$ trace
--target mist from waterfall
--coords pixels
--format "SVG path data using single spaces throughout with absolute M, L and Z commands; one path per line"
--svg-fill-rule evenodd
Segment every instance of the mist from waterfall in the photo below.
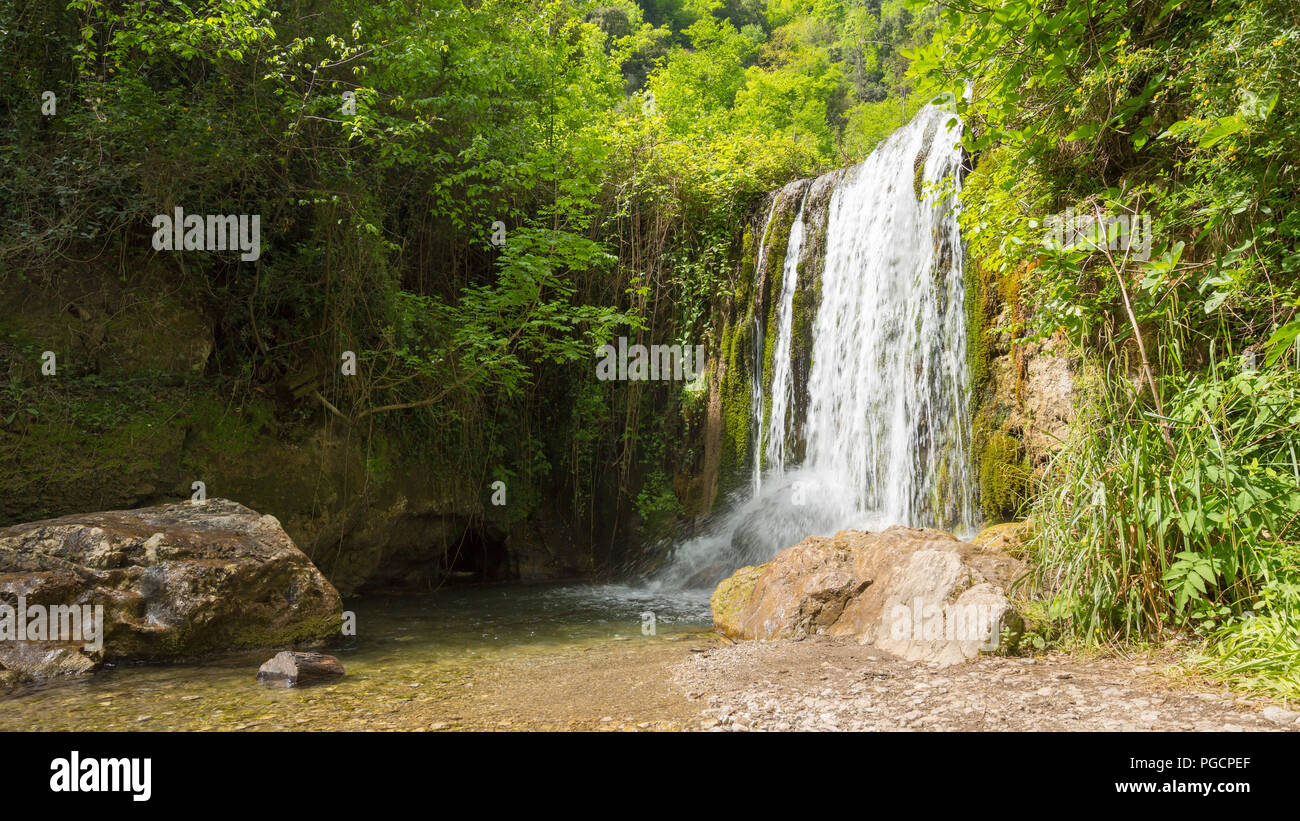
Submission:
M 830 535 L 843 528 L 878 530 L 894 524 L 936 527 L 969 534 L 976 524 L 975 491 L 969 456 L 968 380 L 961 243 L 957 220 L 960 157 L 958 124 L 949 129 L 952 114 L 927 106 L 883 143 L 861 164 L 838 174 L 824 209 L 824 256 L 812 253 L 809 187 L 804 185 L 788 239 L 772 329 L 755 323 L 751 482 L 728 498 L 701 535 L 679 544 L 651 586 L 665 589 L 711 585 L 743 565 L 761 563 L 810 535 Z M 795 378 L 795 291 L 816 284 L 811 334 L 811 365 L 803 386 Z M 759 252 L 756 276 L 766 270 L 769 236 L 778 213 L 774 199 Z M 764 331 L 773 333 L 769 381 L 764 385 Z

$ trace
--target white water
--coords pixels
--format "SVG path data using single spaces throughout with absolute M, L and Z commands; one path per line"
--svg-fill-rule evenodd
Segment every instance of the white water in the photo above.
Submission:
M 975 526 L 974 490 L 969 461 L 966 347 L 960 237 L 956 221 L 959 156 L 956 129 L 946 129 L 952 115 L 928 106 L 837 182 L 828 206 L 824 264 L 819 272 L 803 269 L 806 280 L 821 274 L 820 298 L 812 328 L 812 364 L 806 387 L 794 384 L 792 361 L 793 302 L 803 252 L 806 198 L 792 227 L 778 303 L 770 395 L 771 415 L 764 426 L 759 402 L 753 429 L 755 472 L 747 498 L 730 498 L 702 535 L 681 544 L 652 585 L 658 589 L 712 584 L 742 565 L 762 562 L 810 535 L 830 535 L 843 528 L 878 530 L 893 524 L 940 527 L 968 535 Z M 790 464 L 792 430 L 801 430 L 805 454 L 800 464 Z M 924 201 L 916 201 L 915 165 L 924 156 Z M 761 374 L 762 340 L 755 350 L 756 373 Z M 795 408 L 806 407 L 806 419 L 794 420 Z M 806 402 L 793 401 L 800 389 Z
M 766 443 L 765 453 L 767 468 L 773 475 L 783 475 L 785 467 L 789 410 L 793 399 L 793 365 L 791 358 L 793 327 L 793 301 L 798 282 L 797 273 L 798 264 L 803 245 L 803 200 L 790 229 L 781 282 L 782 287 L 777 312 L 777 327 L 774 342 L 770 414 L 763 439 Z M 756 476 L 762 475 L 763 467 L 762 462 L 756 462 L 753 469 Z M 756 409 L 761 421 L 764 405 L 760 402 Z M 761 488 L 761 480 L 755 480 L 755 486 Z
M 754 367 L 751 381 L 751 405 L 754 415 L 751 429 L 760 430 L 762 423 L 763 394 L 762 371 L 761 367 Z M 767 256 L 767 241 L 780 196 L 773 198 L 756 257 L 756 271 L 764 270 Z M 761 489 L 762 437 L 754 436 L 751 458 L 754 466 L 752 474 L 752 494 L 757 495 Z M 752 338 L 754 342 L 751 361 L 755 363 L 762 363 L 764 343 L 761 318 L 758 311 L 754 313 Z
M 950 115 L 927 109 L 872 155 L 836 191 L 831 203 L 821 303 L 813 327 L 813 366 L 808 383 L 807 462 L 841 483 L 854 508 L 883 523 L 972 525 L 968 459 L 967 376 L 960 238 L 955 218 L 955 193 L 937 204 L 938 192 L 927 193 L 924 204 L 915 203 L 913 163 L 931 126 L 935 129 L 923 179 L 934 184 L 958 173 L 960 157 L 942 125 Z

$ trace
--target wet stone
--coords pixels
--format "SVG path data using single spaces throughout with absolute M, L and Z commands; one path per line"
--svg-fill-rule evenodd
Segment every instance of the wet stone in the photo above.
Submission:
M 302 686 L 336 680 L 344 675 L 344 669 L 340 661 L 335 657 L 319 653 L 307 652 L 282 651 L 259 667 L 257 675 L 258 681 L 270 686 L 287 687 Z

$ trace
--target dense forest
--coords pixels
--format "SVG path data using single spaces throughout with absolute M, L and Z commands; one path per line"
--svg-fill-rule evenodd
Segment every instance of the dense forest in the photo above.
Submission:
M 658 564 L 675 539 L 695 531 L 742 476 L 748 449 L 730 414 L 747 386 L 735 364 L 768 195 L 791 182 L 857 163 L 928 103 L 964 123 L 961 193 L 972 402 L 993 406 L 995 357 L 1013 363 L 1013 380 L 1047 344 L 1072 363 L 1076 420 L 1042 459 L 990 414 L 979 417 L 973 443 L 984 522 L 1029 521 L 1031 639 L 1041 645 L 1192 639 L 1213 674 L 1274 692 L 1300 692 L 1300 349 L 1300 214 L 1294 181 L 1300 159 L 1300 8 L 1294 0 L 950 0 L 31 0 L 0 0 L 0 379 L 0 524 L 190 496 L 191 481 L 275 515 L 343 592 L 395 584 L 430 561 L 427 532 L 439 533 L 438 569 L 495 577 L 617 576 Z M 618 339 L 705 347 L 710 367 L 694 382 L 592 380 L 593 351 Z M 252 260 L 226 249 L 159 252 L 154 218 L 182 206 L 186 213 L 260 215 L 260 250 Z M 1123 214 L 1148 227 L 1143 254 L 1052 245 L 1049 215 Z M 60 379 L 41 379 L 44 351 L 56 351 Z M 721 415 L 720 445 L 706 448 L 710 419 Z

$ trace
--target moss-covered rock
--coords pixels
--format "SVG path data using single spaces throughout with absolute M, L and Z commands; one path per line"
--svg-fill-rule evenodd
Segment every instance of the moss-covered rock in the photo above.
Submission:
M 213 347 L 213 332 L 200 313 L 173 300 L 155 298 L 130 314 L 111 317 L 106 324 L 106 342 L 109 349 L 104 358 L 104 371 L 121 373 L 158 372 L 188 375 L 202 374 Z
M 1032 491 L 1034 481 L 1060 446 L 1073 419 L 1074 367 L 1057 339 L 1034 340 L 1025 338 L 1033 314 L 1025 296 L 1026 283 L 1033 281 L 1035 262 L 1008 253 L 995 232 L 970 231 L 963 268 L 972 423 L 971 454 L 980 483 L 981 511 L 986 521 L 1001 522 L 1015 518 Z M 1025 178 L 1023 169 L 1008 169 L 997 151 L 985 156 L 978 169 L 966 178 L 963 188 L 963 224 L 965 228 L 1001 218 L 1007 213 L 1019 214 L 1034 185 L 1032 174 Z M 1008 179 L 1018 180 L 1016 190 L 1009 194 L 1002 184 Z
M 1022 455 L 1019 440 L 999 431 L 989 434 L 979 453 L 980 498 L 981 510 L 986 521 L 995 522 L 1004 522 L 1017 517 L 1028 498 L 1031 472 Z
M 723 334 L 722 374 L 719 385 L 722 421 L 719 479 L 723 492 L 734 484 L 734 476 L 749 462 L 752 419 L 752 369 L 753 325 L 748 323 L 728 325 Z
M 756 584 L 767 568 L 767 564 L 755 566 L 744 566 L 718 584 L 710 600 L 715 629 L 727 636 L 741 638 L 740 617 Z
M 970 542 L 986 550 L 1005 553 L 1015 558 L 1024 560 L 1029 558 L 1029 546 L 1033 531 L 1033 520 L 1000 523 L 983 528 Z
M 756 209 L 746 231 L 734 294 L 728 299 L 721 321 L 720 374 L 716 382 L 718 413 L 721 419 L 721 438 L 716 492 L 707 494 L 711 499 L 724 494 L 745 482 L 753 460 L 754 417 L 757 411 L 765 416 L 768 409 L 753 407 L 755 368 L 759 368 L 763 384 L 770 384 L 771 334 L 765 331 L 774 324 L 775 299 L 779 294 L 782 270 L 790 229 L 797 212 L 800 187 L 806 181 L 799 181 L 773 194 Z M 763 334 L 763 350 L 756 353 L 759 333 Z

